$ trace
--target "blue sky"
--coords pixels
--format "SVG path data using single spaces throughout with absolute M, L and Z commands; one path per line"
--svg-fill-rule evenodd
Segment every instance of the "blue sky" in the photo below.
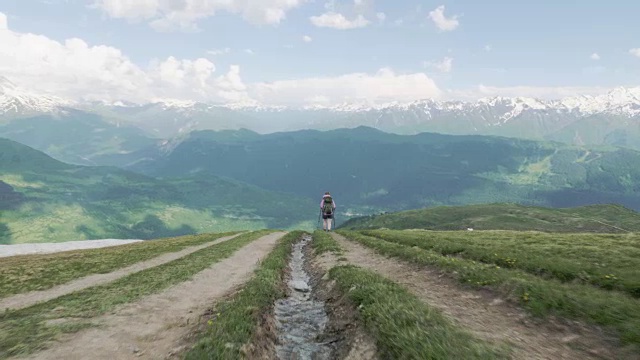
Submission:
M 0 3 L 0 13 L 6 14 L 9 32 L 21 39 L 21 48 L 29 48 L 23 34 L 39 34 L 60 45 L 60 59 L 53 62 L 67 64 L 60 69 L 49 63 L 47 70 L 56 74 L 42 89 L 50 92 L 57 89 L 70 98 L 84 92 L 81 85 L 106 83 L 102 92 L 92 97 L 148 99 L 156 96 L 198 100 L 237 101 L 251 99 L 272 103 L 308 102 L 311 97 L 322 102 L 335 102 L 368 99 L 373 101 L 408 100 L 427 97 L 452 98 L 470 98 L 488 95 L 556 97 L 581 93 L 599 93 L 618 86 L 638 86 L 640 82 L 640 50 L 636 57 L 634 49 L 640 48 L 639 3 L 619 1 L 512 1 L 442 0 L 436 1 L 348 0 L 342 1 L 264 0 L 226 1 L 232 5 L 222 6 L 223 0 L 204 0 L 205 8 L 188 9 L 193 0 L 140 1 L 136 0 L 21 0 Z M 81 39 L 91 48 L 102 45 L 118 51 L 118 55 L 95 55 L 109 58 L 103 68 L 87 67 L 71 79 L 62 74 L 70 70 L 69 61 L 93 61 L 65 50 L 65 41 L 71 38 Z M 37 76 L 25 73 L 40 65 L 37 59 L 30 59 L 32 65 L 19 71 L 10 65 L 33 54 L 12 52 L 5 46 L 4 52 L 0 50 L 0 72 L 21 85 L 34 87 Z M 328 14 L 326 18 L 361 19 L 360 27 L 341 29 L 320 26 L 310 19 Z M 128 89 L 119 92 L 120 84 L 110 77 L 127 76 L 110 67 L 113 61 L 126 61 L 131 73 L 141 72 L 130 79 Z M 161 74 L 153 65 L 165 62 L 171 56 L 181 63 Z M 207 60 L 212 66 L 195 71 L 192 62 L 199 58 Z M 167 71 L 192 72 L 193 79 L 182 76 L 179 81 Z M 397 91 L 373 91 L 370 87 L 388 87 Z M 379 76 L 381 69 L 389 69 L 390 74 Z M 435 13 L 441 13 L 440 22 L 435 21 Z M 116 71 L 112 76 L 97 73 Z M 163 8 L 159 3 L 172 5 Z

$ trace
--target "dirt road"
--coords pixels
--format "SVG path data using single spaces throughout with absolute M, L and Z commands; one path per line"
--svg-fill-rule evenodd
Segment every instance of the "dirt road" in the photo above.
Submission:
M 105 284 L 119 279 L 130 274 L 161 265 L 181 258 L 195 252 L 231 239 L 239 235 L 240 234 L 221 238 L 201 245 L 189 247 L 177 252 L 165 254 L 149 260 L 140 262 L 112 272 L 104 274 L 95 274 L 74 280 L 68 283 L 57 286 L 50 289 L 19 294 L 0 300 L 0 312 L 10 309 L 16 310 L 28 307 L 36 304 L 40 302 L 45 302 L 70 293 L 91 287 Z
M 602 334 L 596 333 L 592 328 L 575 324 L 568 326 L 559 322 L 546 321 L 534 324 L 524 311 L 487 292 L 482 292 L 464 289 L 456 282 L 433 269 L 416 266 L 400 260 L 385 257 L 359 244 L 347 240 L 339 234 L 332 233 L 333 238 L 346 250 L 344 255 L 350 264 L 374 271 L 404 286 L 411 292 L 433 307 L 438 309 L 458 324 L 479 338 L 498 344 L 510 344 L 515 350 L 514 359 L 610 359 L 619 358 L 611 347 L 602 340 Z
M 204 313 L 215 301 L 246 281 L 251 277 L 258 264 L 273 248 L 277 241 L 285 233 L 280 232 L 267 235 L 250 243 L 229 257 L 213 265 L 209 268 L 199 273 L 191 280 L 169 288 L 160 293 L 146 297 L 134 303 L 126 305 L 110 314 L 93 319 L 100 326 L 82 331 L 44 351 L 31 355 L 28 359 L 63 359 L 67 360 L 82 359 L 162 359 L 167 357 L 188 333 L 192 325 L 196 324 L 200 315 Z

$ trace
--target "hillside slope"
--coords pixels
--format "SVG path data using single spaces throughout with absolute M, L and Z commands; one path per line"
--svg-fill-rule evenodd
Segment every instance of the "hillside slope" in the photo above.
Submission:
M 28 117 L 15 120 L 6 124 L 0 123 L 0 136 L 30 146 L 64 162 L 82 165 L 97 165 L 95 158 L 110 154 L 124 154 L 150 146 L 156 141 L 143 133 L 143 131 L 130 125 L 124 125 L 117 122 L 111 123 L 105 118 L 97 115 L 75 110 L 67 109 L 64 113 L 53 115 L 41 115 Z
M 397 229 L 463 230 L 469 228 L 477 230 L 505 230 L 559 232 L 600 232 L 604 233 L 633 232 L 640 232 L 640 213 L 628 209 L 617 205 L 596 205 L 572 208 L 564 208 L 558 209 L 510 204 L 488 204 L 484 205 L 456 206 L 447 206 L 354 218 L 341 225 L 343 229 L 355 230 L 384 228 Z
M 90 167 L 70 165 L 55 160 L 38 151 L 10 140 L 0 138 L 0 243 L 50 242 L 102 238 L 130 238 L 145 239 L 194 233 L 271 227 L 280 228 L 292 226 L 309 227 L 315 215 L 315 209 L 310 200 L 286 194 L 271 192 L 234 180 L 204 174 L 161 180 L 111 167 Z
M 619 203 L 631 208 L 640 209 L 640 152 L 617 148 L 599 148 L 575 147 L 554 143 L 485 136 L 457 136 L 426 133 L 410 136 L 388 134 L 368 127 L 323 132 L 307 131 L 261 135 L 244 132 L 194 132 L 183 138 L 143 152 L 124 155 L 119 162 L 124 168 L 152 176 L 172 177 L 187 173 L 207 172 L 236 179 L 273 191 L 286 191 L 303 197 L 316 198 L 325 191 L 332 191 L 343 214 L 369 214 L 384 211 L 395 211 L 442 205 L 456 205 L 501 202 L 511 202 L 554 207 L 566 207 L 602 203 Z M 109 163 L 119 163 L 112 158 Z

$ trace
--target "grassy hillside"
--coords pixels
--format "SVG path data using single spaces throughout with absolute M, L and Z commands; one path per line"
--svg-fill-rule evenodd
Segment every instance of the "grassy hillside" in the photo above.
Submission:
M 111 167 L 91 167 L 68 165 L 52 159 L 38 151 L 6 139 L 0 139 L 0 243 L 50 242 L 102 238 L 135 238 L 148 239 L 206 232 L 218 232 L 241 229 L 311 227 L 316 215 L 316 205 L 309 200 L 287 194 L 272 192 L 234 180 L 204 174 L 161 180 Z
M 444 205 L 457 205 L 502 202 L 514 202 L 532 205 L 564 207 L 606 203 L 618 203 L 634 209 L 640 209 L 640 152 L 611 147 L 583 148 L 553 143 L 484 136 L 454 136 L 424 133 L 412 136 L 400 136 L 362 127 L 323 132 L 303 131 L 249 136 L 245 130 L 234 137 L 232 131 L 221 133 L 210 131 L 195 132 L 180 140 L 156 149 L 155 154 L 147 148 L 135 161 L 133 153 L 123 157 L 122 166 L 152 176 L 178 176 L 182 174 L 203 171 L 240 180 L 270 190 L 291 192 L 298 195 L 315 198 L 327 190 L 333 193 L 342 213 L 363 214 Z
M 640 303 L 638 299 L 640 289 L 638 259 L 639 252 L 637 235 L 569 234 L 516 233 L 507 231 L 474 233 L 463 231 L 444 232 L 428 231 L 346 231 L 340 233 L 387 256 L 398 258 L 420 265 L 438 268 L 468 287 L 490 289 L 523 307 L 535 315 L 574 319 L 601 326 L 624 344 L 637 347 L 640 343 Z
M 452 206 L 445 206 L 378 215 L 354 218 L 342 224 L 341 228 L 353 230 L 382 228 L 397 229 L 463 230 L 470 227 L 479 230 L 516 230 L 523 231 L 530 230 L 552 232 L 600 232 L 604 233 L 631 232 L 640 231 L 640 213 L 617 205 L 598 205 L 570 208 L 557 209 L 511 204 L 488 204 L 486 205 Z

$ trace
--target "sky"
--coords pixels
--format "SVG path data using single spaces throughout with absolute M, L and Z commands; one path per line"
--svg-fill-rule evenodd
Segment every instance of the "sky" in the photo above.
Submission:
M 471 100 L 491 96 L 526 96 L 550 99 L 583 94 L 602 94 L 616 87 L 640 86 L 640 20 L 640 2 L 592 0 L 588 1 L 426 0 L 3 0 L 0 4 L 0 75 L 26 89 L 72 99 L 143 102 L 170 99 L 227 103 L 256 103 L 268 105 L 291 105 L 405 102 L 426 98 Z

